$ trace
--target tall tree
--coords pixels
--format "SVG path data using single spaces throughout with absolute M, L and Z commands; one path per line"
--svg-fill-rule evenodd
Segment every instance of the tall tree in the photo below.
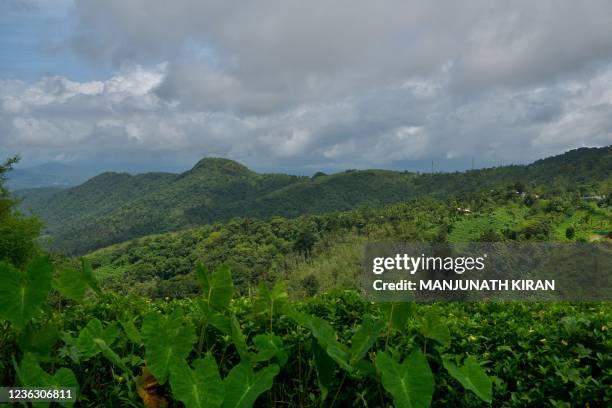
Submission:
M 11 195 L 5 185 L 7 173 L 11 170 L 13 165 L 19 161 L 19 156 L 14 156 L 4 161 L 0 166 L 0 262 L 5 261 L 20 267 L 26 265 L 24 264 L 40 250 L 37 241 L 42 225 L 38 219 L 33 217 L 26 217 L 19 213 L 17 209 L 17 202 Z

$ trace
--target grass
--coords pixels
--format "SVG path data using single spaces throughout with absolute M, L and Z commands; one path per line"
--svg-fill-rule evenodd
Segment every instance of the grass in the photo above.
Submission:
M 572 240 L 582 240 L 591 241 L 598 231 L 609 231 L 612 227 L 612 216 L 607 212 L 593 205 L 588 209 L 582 209 L 578 210 L 571 216 L 567 218 L 554 229 L 553 240 L 558 241 L 570 241 L 566 236 L 566 230 L 571 227 L 575 229 L 575 236 Z
M 504 206 L 506 207 L 498 208 L 489 213 L 471 214 L 466 215 L 458 221 L 453 224 L 453 228 L 448 237 L 449 242 L 467 242 L 477 240 L 482 234 L 488 230 L 499 232 L 507 228 L 512 229 L 522 221 L 527 213 L 527 209 L 516 206 Z

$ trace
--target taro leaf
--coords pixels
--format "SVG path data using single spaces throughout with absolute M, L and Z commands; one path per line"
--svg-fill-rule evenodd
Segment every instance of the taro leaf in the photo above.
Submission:
M 354 370 L 349 363 L 350 355 L 350 349 L 336 340 L 336 332 L 330 324 L 324 320 L 317 317 L 298 312 L 292 312 L 291 317 L 299 324 L 305 327 L 311 331 L 312 335 L 316 338 L 320 345 L 332 359 L 344 369 L 350 372 Z
M 232 326 L 231 319 L 225 315 L 221 312 L 217 311 L 210 307 L 207 301 L 203 299 L 198 299 L 197 304 L 199 310 L 204 317 L 204 320 L 214 327 L 220 331 L 225 334 L 231 334 Z M 198 316 L 199 319 L 202 316 Z
M 124 320 L 120 322 L 129 340 L 133 343 L 137 345 L 142 345 L 142 337 L 140 333 L 132 320 Z
M 386 318 L 387 322 L 387 326 L 391 329 L 398 330 L 402 330 L 405 326 L 412 312 L 412 304 L 408 302 L 387 302 L 381 304 L 381 308 Z
M 386 323 L 383 319 L 375 320 L 369 317 L 365 317 L 360 327 L 353 336 L 351 341 L 350 358 L 350 363 L 353 367 L 361 360 L 376 341 L 381 330 L 382 330 Z
M 214 357 L 208 355 L 203 359 L 199 359 L 193 362 L 194 369 L 193 371 L 183 359 L 172 365 L 171 370 L 170 383 L 174 397 L 184 403 L 186 408 L 212 408 L 221 406 L 224 399 L 224 386 L 219 373 Z
M 231 337 L 235 347 L 242 361 L 250 361 L 251 357 L 246 341 L 246 339 L 240 328 L 240 324 L 234 315 L 232 316 L 231 323 Z
M 167 380 L 171 363 L 184 360 L 188 355 L 192 349 L 196 339 L 194 327 L 185 324 L 180 313 L 175 312 L 171 315 L 163 315 L 156 313 L 148 314 L 144 319 L 141 332 L 145 348 L 145 357 L 148 367 L 153 375 L 156 377 L 160 384 L 164 384 Z
M 354 369 L 363 377 L 372 376 L 376 377 L 376 369 L 374 365 L 370 360 L 362 359 L 361 359 L 354 365 Z
M 450 360 L 445 358 L 443 361 L 444 368 L 448 371 L 450 375 L 463 385 L 464 388 L 472 391 L 481 399 L 486 402 L 491 403 L 492 401 L 492 381 L 486 374 L 474 356 L 469 356 L 465 359 L 463 367 L 459 367 Z
M 88 284 L 82 272 L 75 269 L 68 268 L 61 271 L 58 276 L 57 275 L 53 281 L 53 287 L 63 296 L 74 301 L 81 302 L 85 294 Z
M 213 312 L 209 317 L 209 323 L 214 327 L 223 333 L 227 334 L 231 332 L 232 323 L 230 318 L 218 312 Z
M 72 371 L 67 368 L 61 368 L 52 375 L 44 371 L 39 365 L 34 355 L 30 353 L 26 353 L 22 359 L 20 364 L 16 371 L 23 388 L 73 388 L 78 391 L 78 383 Z M 32 407 L 48 407 L 50 403 L 34 403 Z M 59 405 L 66 406 L 70 406 L 74 403 L 68 402 L 63 402 Z
M 263 283 L 260 284 L 258 288 L 258 293 L 253 306 L 254 313 L 265 313 L 270 320 L 275 315 L 282 312 L 288 303 L 288 295 L 286 291 L 284 283 L 279 280 L 271 290 Z
M 336 340 L 337 336 L 332 326 L 324 320 L 317 317 L 297 312 L 293 312 L 289 315 L 299 324 L 309 329 L 325 352 L 345 370 L 352 374 L 357 368 L 357 363 L 363 358 L 374 343 L 385 324 L 384 320 L 374 320 L 370 318 L 366 318 L 361 326 L 353 336 L 351 349 Z
M 313 344 L 313 350 L 315 366 L 317 371 L 317 380 L 319 388 L 321 392 L 321 403 L 324 403 L 334 380 L 335 368 L 334 360 L 322 349 L 318 342 L 314 341 Z
M 121 359 L 109 346 L 103 339 L 99 338 L 95 338 L 93 341 L 105 357 L 114 364 L 119 367 L 125 372 L 131 375 L 130 371 L 125 364 Z
M 420 323 L 420 329 L 422 334 L 427 338 L 433 339 L 441 344 L 445 347 L 448 347 L 450 345 L 451 339 L 450 333 L 447 325 L 437 313 L 433 312 L 427 312 Z
M 99 295 L 102 293 L 100 288 L 95 277 L 94 276 L 92 267 L 89 261 L 85 258 L 81 258 L 81 263 L 83 276 L 88 285 Z
M 424 355 L 418 350 L 414 350 L 401 364 L 395 361 L 385 352 L 378 352 L 376 359 L 376 367 L 381 373 L 383 386 L 393 397 L 395 407 L 400 408 L 412 408 L 429 407 L 434 389 L 434 377 Z
M 109 325 L 105 330 L 102 324 L 98 319 L 94 318 L 88 322 L 88 324 L 80 331 L 76 344 L 76 346 L 82 359 L 86 360 L 98 354 L 102 351 L 96 343 L 95 339 L 100 339 L 110 346 L 112 344 L 119 334 L 119 328 L 114 324 Z
M 282 367 L 288 362 L 288 354 L 283 346 L 283 342 L 281 337 L 274 335 L 258 335 L 253 338 L 253 342 L 257 348 L 259 352 L 254 358 L 254 361 L 266 361 L 274 357 L 276 358 L 280 366 Z
M 31 325 L 27 325 L 22 335 L 19 339 L 19 345 L 22 351 L 36 354 L 39 356 L 48 356 L 51 352 L 53 348 L 60 338 L 60 331 L 56 324 L 51 322 L 48 322 L 36 330 Z
M 208 273 L 208 270 L 201 264 L 196 265 L 196 272 L 201 284 L 202 292 L 202 297 L 204 301 L 213 308 L 218 310 L 222 310 L 228 307 L 234 292 L 233 282 L 230 269 L 226 264 L 219 267 L 212 273 Z
M 274 378 L 279 372 L 279 367 L 276 365 L 271 365 L 264 368 L 257 372 L 254 372 L 248 363 L 242 362 L 233 368 L 223 382 L 225 387 L 225 399 L 223 403 L 223 408 L 251 408 L 254 404 L 258 396 L 272 387 Z
M 40 311 L 47 298 L 48 294 L 51 289 L 53 266 L 48 258 L 42 258 L 32 260 L 23 272 L 5 263 L 0 263 L 0 316 L 11 322 L 18 329 L 23 329 L 27 323 L 36 313 Z

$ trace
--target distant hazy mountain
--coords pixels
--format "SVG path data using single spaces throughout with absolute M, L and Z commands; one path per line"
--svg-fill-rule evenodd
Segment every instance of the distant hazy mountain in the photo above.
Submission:
M 59 163 L 48 163 L 27 168 L 16 168 L 8 173 L 8 188 L 13 191 L 23 189 L 27 189 L 43 187 L 71 187 L 82 183 L 91 177 L 95 175 L 95 172 L 82 169 L 78 167 Z
M 365 206 L 374 207 L 421 196 L 442 197 L 450 194 L 473 191 L 482 191 L 515 183 L 536 184 L 549 189 L 587 189 L 612 179 L 612 147 L 578 149 L 524 166 L 511 166 L 452 173 L 422 174 L 380 170 L 349 171 L 328 175 L 318 174 L 312 177 L 301 177 L 282 174 L 258 174 L 238 163 L 227 159 L 207 158 L 200 161 L 190 170 L 180 174 L 164 173 L 147 173 L 133 176 L 125 173 L 103 173 L 78 186 L 65 189 L 30 189 L 19 193 L 23 199 L 22 208 L 38 214 L 46 223 L 48 232 L 54 240 L 54 248 L 67 253 L 83 253 L 90 250 L 144 235 L 181 229 L 229 219 L 236 216 L 265 218 L 276 216 L 294 217 L 303 214 L 331 212 Z

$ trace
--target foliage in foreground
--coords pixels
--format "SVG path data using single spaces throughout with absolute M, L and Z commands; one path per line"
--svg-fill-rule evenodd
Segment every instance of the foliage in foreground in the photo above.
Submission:
M 351 290 L 291 303 L 281 282 L 270 289 L 263 284 L 255 297 L 234 298 L 234 289 L 229 269 L 222 266 L 212 273 L 198 266 L 197 273 L 203 293 L 194 299 L 152 303 L 140 298 L 123 297 L 99 291 L 86 261 L 80 270 L 54 271 L 49 262 L 40 258 L 21 271 L 3 263 L 0 267 L 0 300 L 0 324 L 1 380 L 3 384 L 77 387 L 82 406 L 179 406 L 178 400 L 187 407 L 314 406 L 394 406 L 403 407 L 452 406 L 481 406 L 486 402 L 498 406 L 602 406 L 612 402 L 610 340 L 608 329 L 611 316 L 609 305 L 595 305 L 495 303 L 414 305 L 406 303 L 371 304 Z M 33 293 L 30 297 L 6 297 L 16 293 Z

